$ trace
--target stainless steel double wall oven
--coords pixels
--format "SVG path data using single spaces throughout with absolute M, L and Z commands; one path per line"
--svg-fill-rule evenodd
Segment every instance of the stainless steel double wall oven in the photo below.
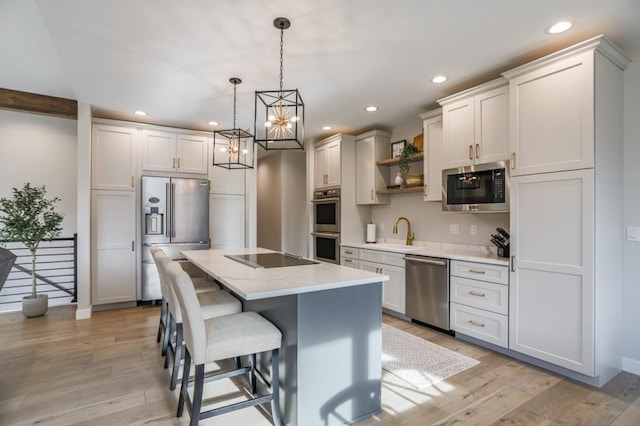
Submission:
M 313 201 L 314 230 L 312 233 L 314 244 L 314 257 L 319 260 L 339 264 L 340 244 L 340 188 L 315 190 Z

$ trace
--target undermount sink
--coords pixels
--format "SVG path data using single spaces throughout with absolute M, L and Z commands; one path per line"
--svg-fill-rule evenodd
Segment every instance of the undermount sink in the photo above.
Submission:
M 369 245 L 371 249 L 376 249 L 383 250 L 400 252 L 405 253 L 419 250 L 422 247 L 417 246 L 400 244 L 386 243 L 376 243 Z

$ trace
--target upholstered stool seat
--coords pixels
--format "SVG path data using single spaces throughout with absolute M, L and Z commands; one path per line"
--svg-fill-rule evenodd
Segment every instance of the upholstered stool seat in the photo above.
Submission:
M 167 270 L 167 277 L 174 290 L 182 311 L 184 320 L 185 362 L 177 414 L 178 418 L 182 415 L 185 403 L 191 416 L 190 425 L 195 426 L 202 419 L 224 414 L 232 411 L 257 405 L 270 404 L 274 424 L 280 426 L 281 420 L 279 402 L 279 349 L 281 345 L 282 335 L 279 329 L 256 312 L 245 312 L 204 320 L 201 307 L 188 275 L 182 271 L 173 268 Z M 249 357 L 250 365 L 246 367 L 239 366 L 235 370 L 218 373 L 207 377 L 207 381 L 227 378 L 248 373 L 252 398 L 245 401 L 235 403 L 201 412 L 206 363 L 245 356 Z M 256 354 L 271 352 L 271 380 L 267 381 L 256 368 Z M 271 390 L 270 394 L 258 396 L 256 382 L 258 378 Z M 193 381 L 193 399 L 189 394 L 188 389 L 191 382 L 189 374 L 192 360 L 195 367 L 195 377 Z
M 213 291 L 221 289 L 219 285 L 213 281 L 205 278 L 192 278 L 192 281 L 194 288 L 197 293 Z

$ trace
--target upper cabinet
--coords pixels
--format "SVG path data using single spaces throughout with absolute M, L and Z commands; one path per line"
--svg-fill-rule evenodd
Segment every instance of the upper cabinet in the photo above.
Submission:
M 319 142 L 315 147 L 315 188 L 322 188 L 340 186 L 341 182 L 341 135 L 338 134 Z
M 143 136 L 142 168 L 146 171 L 175 172 L 197 174 L 207 174 L 207 163 L 208 141 L 206 136 L 150 130 L 144 131 Z
M 438 101 L 442 105 L 443 125 L 443 168 L 449 168 L 465 166 L 508 159 L 509 155 L 509 87 L 503 77 Z
M 558 60 L 532 66 L 522 66 L 503 74 L 510 80 L 511 119 L 514 124 L 511 129 L 511 174 L 514 176 L 565 170 L 574 170 L 594 167 L 594 99 L 595 95 L 594 76 L 594 51 L 587 51 Z
M 134 191 L 135 187 L 136 166 L 135 153 L 137 130 L 130 128 L 100 124 L 94 124 L 92 130 L 92 188 L 102 190 L 117 190 Z
M 378 130 L 374 130 L 360 135 L 356 139 L 356 204 L 361 205 L 384 204 L 388 204 L 389 200 L 388 195 L 381 195 L 376 192 L 386 190 L 389 171 L 389 167 L 380 167 L 375 162 L 385 159 L 389 157 L 390 143 L 390 133 Z
M 426 155 L 423 166 L 424 168 L 424 184 L 423 191 L 424 201 L 442 201 L 442 180 L 443 158 L 444 149 L 443 142 L 443 134 L 442 111 L 440 108 L 420 115 L 423 120 L 423 126 L 424 148 Z

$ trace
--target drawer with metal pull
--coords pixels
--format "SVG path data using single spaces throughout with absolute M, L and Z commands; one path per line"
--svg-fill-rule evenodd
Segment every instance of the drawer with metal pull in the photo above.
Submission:
M 341 246 L 340 250 L 340 254 L 341 258 L 347 258 L 358 259 L 359 257 L 359 249 L 357 248 L 346 246 Z
M 450 276 L 450 286 L 451 302 L 453 302 L 506 315 L 508 314 L 508 286 L 477 280 L 473 280 L 455 276 Z
M 509 276 L 508 267 L 499 265 L 487 264 L 471 262 L 452 260 L 450 267 L 450 275 L 467 278 L 493 282 L 505 285 L 508 285 Z
M 451 327 L 456 333 L 460 333 L 466 335 L 506 348 L 508 347 L 508 318 L 507 316 L 455 303 L 451 303 Z

